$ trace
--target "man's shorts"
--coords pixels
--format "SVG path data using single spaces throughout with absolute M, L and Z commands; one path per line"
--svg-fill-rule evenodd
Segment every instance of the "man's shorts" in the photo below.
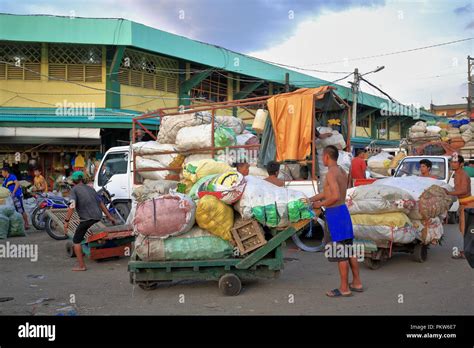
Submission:
M 329 262 L 334 262 L 349 261 L 349 258 L 354 256 L 352 247 L 353 243 L 353 239 L 346 239 L 341 241 L 335 242 L 329 242 L 325 247 L 325 252 L 328 252 L 328 248 L 332 248 L 331 249 L 327 257 Z
M 12 198 L 15 208 L 18 213 L 23 214 L 25 212 L 24 208 L 23 201 L 22 197 L 18 197 L 16 196 Z
M 95 224 L 96 223 L 100 221 L 101 220 L 88 220 L 84 221 L 81 221 L 78 226 L 74 234 L 73 239 L 73 243 L 76 244 L 80 244 L 83 240 L 89 228 Z

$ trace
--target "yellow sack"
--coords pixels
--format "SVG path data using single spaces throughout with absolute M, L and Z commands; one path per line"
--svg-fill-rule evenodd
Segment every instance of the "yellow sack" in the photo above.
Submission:
M 10 196 L 10 192 L 9 189 L 2 187 L 0 187 L 0 199 L 6 198 Z
M 412 225 L 411 221 L 405 213 L 399 212 L 390 212 L 392 213 L 372 214 L 359 214 L 351 215 L 351 218 L 353 225 L 383 226 L 398 227 L 403 227 L 407 225 Z
M 200 228 L 204 229 L 217 236 L 225 240 L 230 241 L 232 240 L 231 229 L 234 223 L 234 213 L 233 208 L 220 201 L 219 199 L 211 195 L 207 195 L 198 200 L 195 217 L 196 221 Z
M 232 169 L 227 163 L 219 162 L 212 159 L 204 159 L 199 161 L 189 162 L 183 166 L 183 174 L 184 178 L 194 183 L 200 179 L 206 176 L 214 174 L 222 174 Z
M 401 160 L 406 157 L 406 156 L 404 152 L 399 152 L 391 161 L 390 165 L 389 166 L 390 168 L 395 169 L 398 165 Z

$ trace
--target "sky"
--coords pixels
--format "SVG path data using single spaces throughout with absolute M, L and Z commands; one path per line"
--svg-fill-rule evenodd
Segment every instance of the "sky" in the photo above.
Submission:
M 300 70 L 298 71 L 330 81 L 343 77 L 356 68 L 362 73 L 373 71 L 377 66 L 386 66 L 382 71 L 364 76 L 370 81 L 398 101 L 428 108 L 431 101 L 435 104 L 465 103 L 467 92 L 467 55 L 474 56 L 474 40 L 411 52 L 372 58 L 359 58 L 406 50 L 474 37 L 474 0 L 318 0 L 81 0 L 38 0 L 34 1 L 0 0 L 0 12 L 23 14 L 48 14 L 87 17 L 104 17 L 125 18 L 156 28 L 271 61 L 318 71 Z M 377 95 L 382 95 L 375 89 L 362 81 L 360 90 Z M 347 86 L 351 77 L 339 83 Z

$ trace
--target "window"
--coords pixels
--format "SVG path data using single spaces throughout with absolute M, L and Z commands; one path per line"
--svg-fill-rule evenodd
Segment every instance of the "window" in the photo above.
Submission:
M 420 176 L 420 166 L 419 162 L 424 158 L 408 159 L 403 159 L 403 163 L 400 167 L 396 173 L 395 177 L 414 176 Z M 432 163 L 432 168 L 430 174 L 434 176 L 440 180 L 446 180 L 446 164 L 444 159 L 436 158 L 428 158 Z
M 108 154 L 101 167 L 99 172 L 98 181 L 98 186 L 104 186 L 107 182 L 109 180 L 115 175 L 120 174 L 127 174 L 128 162 L 128 153 L 112 153 Z
M 178 61 L 171 59 L 134 50 L 126 49 L 117 78 L 115 79 L 121 84 L 157 90 L 170 93 L 178 93 L 178 70 L 179 68 Z
M 370 122 L 368 117 L 365 118 L 361 120 L 357 120 L 357 127 L 369 128 L 370 126 Z
M 213 73 L 205 79 L 199 84 L 191 89 L 191 98 L 195 98 L 202 101 L 217 102 L 227 101 L 227 77 L 224 73 L 217 73 Z
M 0 80 L 40 80 L 41 78 L 40 74 L 41 70 L 41 44 L 29 44 L 0 42 Z
M 87 45 L 72 45 L 68 44 L 60 45 L 53 44 L 48 47 L 49 75 L 51 80 L 62 80 L 82 82 L 102 82 L 102 50 L 101 46 Z

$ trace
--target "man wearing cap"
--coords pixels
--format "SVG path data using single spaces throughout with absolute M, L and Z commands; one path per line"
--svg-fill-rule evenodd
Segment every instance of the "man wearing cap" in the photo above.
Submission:
M 84 182 L 84 175 L 82 171 L 77 171 L 72 174 L 72 179 L 74 186 L 70 193 L 70 199 L 71 203 L 68 209 L 64 225 L 65 234 L 67 234 L 69 221 L 75 209 L 79 216 L 80 222 L 73 236 L 74 250 L 79 266 L 73 268 L 73 271 L 85 271 L 86 269 L 83 256 L 81 243 L 89 228 L 102 219 L 102 211 L 110 221 L 115 225 L 115 221 L 94 189 L 88 186 Z

